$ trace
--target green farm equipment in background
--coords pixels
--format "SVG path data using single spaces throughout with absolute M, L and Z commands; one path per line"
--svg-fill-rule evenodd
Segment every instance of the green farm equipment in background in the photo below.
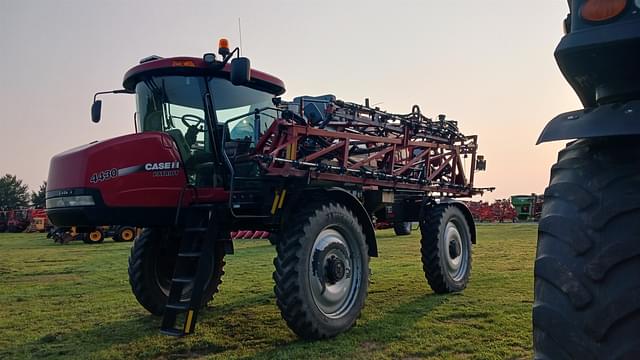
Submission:
M 518 220 L 523 221 L 538 221 L 540 217 L 542 209 L 543 199 L 543 195 L 532 194 L 530 195 L 515 195 L 511 196 L 511 202 L 513 206 L 516 210 Z

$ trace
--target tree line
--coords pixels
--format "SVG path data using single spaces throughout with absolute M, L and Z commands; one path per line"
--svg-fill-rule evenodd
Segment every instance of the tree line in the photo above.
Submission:
M 45 208 L 45 201 L 47 182 L 44 180 L 38 191 L 30 191 L 27 185 L 15 175 L 5 174 L 0 180 L 0 210 L 22 208 L 32 206 L 40 208 Z

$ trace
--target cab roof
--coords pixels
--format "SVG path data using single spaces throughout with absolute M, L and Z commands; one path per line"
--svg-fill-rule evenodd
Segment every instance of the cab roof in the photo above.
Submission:
M 142 77 L 149 76 L 167 76 L 171 75 L 184 76 L 211 76 L 230 79 L 230 65 L 226 64 L 223 68 L 205 63 L 201 58 L 189 57 L 173 57 L 169 58 L 160 58 L 146 61 L 132 68 L 124 75 L 123 86 L 126 90 L 134 91 L 136 85 Z M 251 80 L 245 86 L 270 93 L 277 96 L 285 92 L 285 87 L 283 81 L 276 77 L 266 73 L 251 68 Z

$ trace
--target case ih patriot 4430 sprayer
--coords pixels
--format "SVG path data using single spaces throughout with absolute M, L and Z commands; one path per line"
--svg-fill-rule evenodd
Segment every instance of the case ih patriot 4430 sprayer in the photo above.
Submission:
M 161 332 L 172 335 L 193 333 L 198 312 L 217 293 L 223 273 L 224 256 L 233 252 L 230 232 L 240 229 L 264 230 L 276 235 L 275 294 L 283 317 L 295 334 L 308 339 L 331 337 L 353 326 L 363 306 L 369 283 L 369 258 L 379 256 L 372 218 L 420 222 L 422 233 L 422 260 L 427 281 L 436 293 L 460 292 L 467 284 L 471 268 L 471 244 L 475 242 L 475 225 L 466 206 L 451 198 L 472 196 L 485 190 L 473 187 L 474 172 L 484 168 L 485 160 L 477 155 L 477 136 L 461 135 L 456 123 L 441 116 L 436 121 L 423 116 L 416 105 L 408 115 L 391 114 L 369 106 L 340 101 L 331 96 L 298 98 L 286 103 L 277 96 L 285 91 L 283 82 L 273 76 L 251 69 L 248 58 L 234 57 L 223 38 L 220 43 L 220 61 L 211 52 L 202 57 L 146 58 L 126 73 L 122 89 L 105 93 L 133 93 L 137 99 L 136 133 L 85 145 L 57 155 L 51 159 L 47 197 L 48 215 L 57 226 L 91 226 L 108 223 L 126 223 L 146 228 L 133 245 L 129 262 L 129 276 L 133 292 L 140 304 L 153 314 L 163 316 Z M 93 99 L 92 119 L 99 121 L 101 101 Z

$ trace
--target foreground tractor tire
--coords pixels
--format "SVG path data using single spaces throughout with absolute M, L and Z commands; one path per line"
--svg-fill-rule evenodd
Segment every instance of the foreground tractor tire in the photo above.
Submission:
M 113 240 L 117 242 L 129 242 L 134 240 L 136 234 L 136 230 L 134 227 L 126 226 L 121 226 L 123 227 L 118 227 L 116 233 L 113 237 Z
M 355 323 L 364 305 L 368 287 L 369 269 L 369 256 L 362 227 L 353 213 L 344 206 L 338 203 L 315 204 L 311 205 L 292 215 L 289 224 L 279 236 L 277 247 L 277 256 L 274 260 L 275 270 L 274 274 L 276 299 L 283 317 L 292 331 L 302 338 L 309 339 L 316 339 L 332 337 L 352 327 Z
M 400 236 L 410 235 L 412 231 L 412 223 L 410 222 L 397 222 L 395 223 L 394 224 L 394 229 L 395 235 Z
M 457 206 L 453 205 L 442 204 L 431 207 L 425 214 L 425 218 L 421 220 L 421 253 L 424 273 L 428 283 L 435 293 L 449 293 L 463 290 L 468 283 L 471 270 L 471 246 L 472 246 L 470 229 L 465 216 Z
M 171 281 L 179 247 L 180 236 L 176 234 L 171 234 L 165 229 L 145 229 L 135 240 L 131 250 L 128 269 L 130 285 L 133 293 L 140 304 L 153 315 L 163 315 L 171 285 Z M 203 307 L 212 300 L 222 281 L 224 263 L 224 249 L 221 244 L 215 250 L 215 258 L 212 262 L 211 277 L 205 286 L 203 294 Z M 191 295 L 192 287 L 186 287 L 183 291 L 181 301 L 188 301 Z
M 275 246 L 277 245 L 279 240 L 278 239 L 278 235 L 274 233 L 270 233 L 268 240 L 270 244 Z
M 104 240 L 104 234 L 101 230 L 97 229 L 85 234 L 82 238 L 82 241 L 87 244 L 95 244 L 102 243 Z
M 611 137 L 574 141 L 559 153 L 557 163 L 552 167 L 550 183 L 545 192 L 545 202 L 539 225 L 537 252 L 535 264 L 535 300 L 533 308 L 534 345 L 535 359 L 640 359 L 640 156 L 639 137 Z

